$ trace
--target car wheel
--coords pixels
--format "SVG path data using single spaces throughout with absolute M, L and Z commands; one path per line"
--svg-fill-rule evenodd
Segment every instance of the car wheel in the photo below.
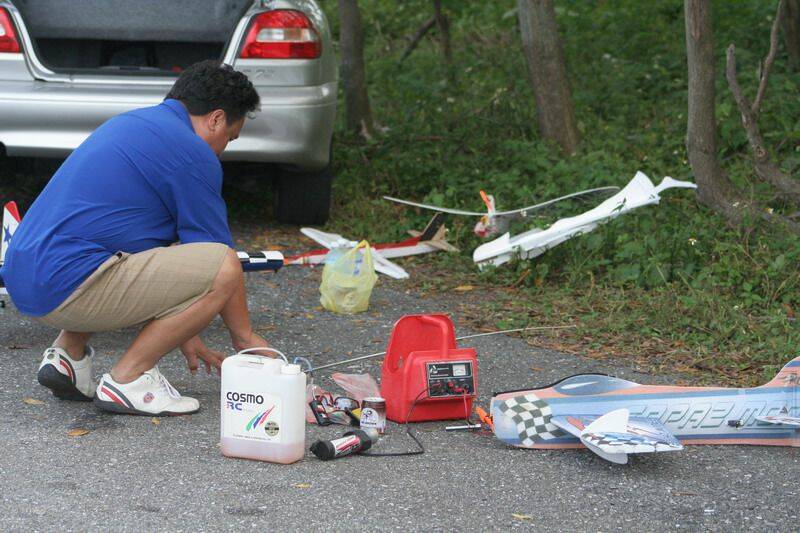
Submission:
M 315 172 L 294 172 L 287 170 L 281 170 L 275 181 L 276 186 L 275 203 L 275 215 L 278 221 L 283 223 L 319 225 L 323 224 L 329 219 L 333 174 L 330 164 L 323 169 Z
M 319 171 L 315 172 L 293 172 L 282 170 L 276 181 L 275 210 L 275 219 L 286 224 L 324 224 L 330 215 L 331 205 L 331 186 L 333 182 L 333 174 L 330 165 Z

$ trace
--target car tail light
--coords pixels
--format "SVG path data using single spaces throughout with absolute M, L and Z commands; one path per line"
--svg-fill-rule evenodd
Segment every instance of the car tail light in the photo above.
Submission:
M 0 53 L 19 53 L 20 49 L 19 42 L 13 25 L 12 25 L 10 16 L 7 10 L 3 8 L 0 8 Z
M 312 23 L 303 12 L 292 10 L 274 10 L 256 15 L 252 22 L 240 54 L 240 58 L 285 59 L 310 59 L 319 57 L 321 53 L 321 43 L 320 38 Z

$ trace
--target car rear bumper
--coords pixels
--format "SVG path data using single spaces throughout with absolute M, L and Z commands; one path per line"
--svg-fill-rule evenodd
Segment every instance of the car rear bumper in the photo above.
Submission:
M 0 141 L 9 156 L 65 157 L 102 123 L 115 115 L 136 108 L 155 105 L 162 101 L 171 85 L 147 85 L 60 83 L 35 80 L 0 80 Z M 248 119 L 238 139 L 230 144 L 222 156 L 224 160 L 280 163 L 301 169 L 316 170 L 328 164 L 337 98 L 337 82 L 332 82 L 310 87 L 257 87 L 261 100 L 261 111 L 252 119 Z

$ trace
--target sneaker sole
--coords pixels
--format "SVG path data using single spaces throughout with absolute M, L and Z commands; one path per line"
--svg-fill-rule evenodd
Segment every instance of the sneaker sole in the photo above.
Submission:
M 94 400 L 80 392 L 68 377 L 61 373 L 51 365 L 47 364 L 38 370 L 37 377 L 38 382 L 43 386 L 51 390 L 54 396 L 60 399 L 72 401 L 78 401 L 89 402 Z
M 190 415 L 200 411 L 200 408 L 192 411 L 182 412 L 162 411 L 158 413 L 146 412 L 120 405 L 112 401 L 104 401 L 94 396 L 93 402 L 99 409 L 116 414 L 124 414 L 140 416 L 160 417 Z

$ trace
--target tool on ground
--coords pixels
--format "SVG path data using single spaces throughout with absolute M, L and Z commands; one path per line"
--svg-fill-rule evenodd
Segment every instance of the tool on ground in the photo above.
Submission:
M 480 407 L 476 407 L 475 411 L 479 418 L 479 420 L 491 430 L 494 431 L 494 426 L 492 418 L 484 409 Z
M 290 364 L 282 353 L 271 348 L 252 348 L 226 358 L 222 364 L 221 391 L 221 450 L 224 456 L 246 458 L 285 464 L 294 463 L 305 455 L 305 399 L 306 377 L 299 365 Z M 250 353 L 268 351 L 279 355 L 283 359 L 264 357 Z
M 373 430 L 354 430 L 346 433 L 340 438 L 329 441 L 320 440 L 314 443 L 310 449 L 313 454 L 320 459 L 325 461 L 340 458 L 348 455 L 361 453 L 371 448 L 374 442 L 377 442 L 378 438 L 377 432 Z
M 477 354 L 474 348 L 457 348 L 453 323 L 448 315 L 440 314 L 425 315 L 407 315 L 398 320 L 392 331 L 382 369 L 381 392 L 386 401 L 387 418 L 398 423 L 440 420 L 467 419 L 472 410 L 472 402 L 477 390 Z
M 539 326 L 518 328 L 489 332 L 475 334 L 458 337 L 454 340 L 463 340 L 487 336 L 527 331 L 546 330 L 556 330 L 573 328 L 577 325 L 566 325 L 562 326 Z M 304 371 L 311 374 L 320 370 L 349 364 L 378 357 L 387 354 L 386 350 L 376 353 L 360 356 L 322 365 L 316 367 L 312 367 L 309 361 L 305 358 L 298 358 L 309 367 Z
M 332 424 L 333 422 L 330 418 L 325 407 L 321 402 L 315 399 L 308 403 L 312 413 L 316 421 L 319 426 L 327 426 Z
M 477 423 L 475 424 L 471 424 L 451 426 L 448 426 L 444 429 L 447 431 L 458 431 L 473 430 L 477 430 L 482 428 L 482 424 Z

